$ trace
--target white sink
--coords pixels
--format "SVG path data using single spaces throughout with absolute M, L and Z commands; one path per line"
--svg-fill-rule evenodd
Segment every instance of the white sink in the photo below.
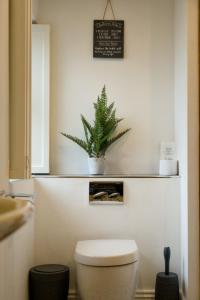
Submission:
M 0 240 L 4 239 L 6 237 L 15 231 L 26 222 L 29 217 L 30 217 L 33 210 L 33 205 L 28 201 L 20 199 L 13 199 L 4 197 L 0 197 Z

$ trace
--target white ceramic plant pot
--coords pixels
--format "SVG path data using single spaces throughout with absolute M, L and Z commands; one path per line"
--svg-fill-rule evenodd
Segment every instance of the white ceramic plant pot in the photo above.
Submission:
M 105 159 L 103 157 L 99 158 L 88 157 L 88 164 L 89 170 L 89 174 L 94 175 L 100 175 L 104 174 L 104 165 Z

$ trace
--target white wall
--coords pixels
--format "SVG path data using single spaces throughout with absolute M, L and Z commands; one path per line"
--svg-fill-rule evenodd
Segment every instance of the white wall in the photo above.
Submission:
M 177 0 L 175 2 L 175 138 L 177 146 L 177 153 L 179 158 L 181 181 L 180 180 L 181 188 L 181 251 L 182 249 L 181 258 L 182 280 L 183 295 L 187 298 L 188 282 L 188 207 L 187 200 L 188 202 L 187 193 L 187 148 L 187 5 L 187 1 Z M 182 132 L 185 134 L 180 134 Z
M 9 157 L 8 142 L 9 138 L 8 131 L 8 116 L 9 90 L 8 83 L 9 85 L 8 78 L 8 53 L 9 55 L 8 48 L 8 1 L 2 0 L 0 3 L 0 41 L 1 45 L 0 50 L 0 104 L 0 189 L 8 189 L 8 163 Z
M 93 104 L 105 83 L 110 101 L 115 101 L 118 115 L 126 119 L 121 124 L 122 128 L 131 127 L 132 131 L 114 146 L 106 156 L 109 162 L 108 173 L 158 173 L 159 143 L 163 140 L 169 141 L 174 139 L 174 25 L 174 0 L 153 0 L 149 1 L 117 0 L 113 1 L 116 17 L 125 20 L 125 58 L 116 60 L 96 59 L 92 58 L 93 20 L 103 17 L 104 1 L 94 0 L 77 1 L 61 0 L 57 1 L 51 0 L 40 0 L 38 15 L 38 23 L 47 23 L 51 25 L 51 152 L 51 173 L 55 174 L 64 173 L 87 173 L 87 165 L 86 154 L 78 146 L 67 140 L 58 133 L 62 130 L 82 137 L 83 133 L 80 118 L 81 112 L 91 121 L 93 117 Z
M 163 246 L 170 246 L 172 251 L 171 265 L 171 269 L 180 275 L 180 209 L 179 186 L 179 178 L 159 179 L 142 178 L 116 179 L 124 181 L 124 192 L 125 204 L 114 206 L 92 206 L 88 204 L 89 178 L 35 178 L 36 204 L 36 212 L 35 229 L 36 243 L 35 247 L 36 253 L 36 264 L 53 263 L 58 263 L 70 265 L 71 270 L 71 281 L 70 288 L 72 291 L 76 288 L 74 280 L 75 274 L 73 256 L 75 245 L 78 240 L 87 239 L 110 238 L 135 239 L 139 247 L 141 258 L 139 282 L 138 288 L 144 295 L 144 299 L 152 299 L 155 282 L 155 276 L 158 271 L 163 271 L 164 266 L 163 257 Z M 114 178 L 101 180 L 110 180 L 115 181 Z
M 32 219 L 11 236 L 6 239 L 2 242 L 0 242 L 0 263 L 1 267 L 0 272 L 0 299 L 5 300 L 28 300 L 28 272 L 31 266 L 32 267 L 34 263 L 33 258 L 33 251 L 34 247 L 33 240 L 33 234 L 34 228 L 33 217 Z
M 198 91 L 198 59 L 199 55 L 198 48 L 198 1 L 176 0 L 175 3 L 175 137 L 180 166 L 181 183 L 181 246 L 182 252 L 181 256 L 182 284 L 183 295 L 184 299 L 194 300 L 199 299 L 199 247 L 198 243 L 199 239 L 199 180 L 198 166 L 199 152 L 198 148 L 199 138 L 199 111 L 198 104 L 199 100 Z
M 0 300 L 28 300 L 28 274 L 29 270 L 34 264 L 34 213 L 31 218 L 18 230 L 13 234 L 4 240 L 0 242 Z M 34 190 L 34 184 L 33 180 L 19 180 L 13 181 L 10 185 L 10 192 L 15 193 L 23 192 L 24 193 L 33 194 Z

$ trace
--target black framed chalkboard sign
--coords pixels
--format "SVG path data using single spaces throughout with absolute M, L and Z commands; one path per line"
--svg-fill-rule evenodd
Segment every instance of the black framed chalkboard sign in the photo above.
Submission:
M 93 57 L 96 58 L 123 58 L 124 56 L 124 21 L 122 20 L 94 20 L 93 37 Z

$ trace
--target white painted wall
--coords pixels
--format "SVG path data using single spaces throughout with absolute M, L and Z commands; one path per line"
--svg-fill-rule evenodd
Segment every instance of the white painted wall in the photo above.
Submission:
M 5 300 L 28 300 L 28 272 L 30 268 L 34 265 L 33 258 L 33 248 L 34 250 L 33 238 L 34 224 L 33 218 L 15 233 L 0 243 L 0 266 L 1 264 L 0 273 L 0 299 Z
M 194 300 L 199 299 L 199 217 L 199 176 L 198 165 L 199 153 L 198 149 L 199 137 L 199 119 L 198 72 L 198 59 L 199 55 L 198 44 L 198 1 L 176 0 L 175 3 L 175 137 L 180 166 L 180 171 L 181 179 L 180 183 L 181 187 L 181 248 L 182 252 L 181 256 L 182 284 L 183 295 L 184 299 Z
M 139 178 L 119 179 L 124 181 L 124 192 L 125 204 L 122 206 L 92 206 L 88 204 L 89 178 L 84 178 L 80 179 L 76 178 L 35 178 L 36 204 L 36 213 L 35 228 L 36 242 L 35 246 L 36 256 L 35 264 L 54 263 L 69 264 L 71 271 L 71 281 L 70 288 L 73 292 L 75 288 L 75 273 L 73 257 L 75 245 L 78 240 L 87 239 L 110 238 L 135 239 L 140 250 L 141 259 L 139 281 L 138 289 L 145 295 L 153 295 L 152 290 L 154 290 L 156 273 L 163 270 L 164 267 L 162 251 L 164 246 L 170 246 L 172 251 L 171 269 L 180 275 L 180 211 L 179 178 L 159 179 L 143 179 Z M 112 179 L 101 179 L 104 180 L 114 180 Z
M 94 0 L 75 1 L 63 0 L 40 0 L 38 15 L 38 23 L 47 23 L 51 25 L 51 136 L 50 170 L 52 174 L 87 173 L 87 162 L 86 155 L 78 146 L 67 140 L 58 133 L 62 130 L 82 137 L 83 133 L 80 118 L 81 112 L 91 121 L 93 117 L 93 104 L 105 83 L 110 101 L 115 101 L 118 115 L 125 118 L 120 128 L 132 127 L 132 131 L 114 146 L 107 154 L 108 164 L 108 173 L 158 173 L 159 151 L 159 143 L 163 140 L 169 141 L 174 139 L 174 0 L 153 0 L 149 1 L 117 0 L 113 1 L 116 17 L 125 20 L 125 58 L 116 60 L 92 59 L 93 20 L 103 17 L 104 1 Z M 111 17 L 109 11 L 107 18 Z
M 8 112 L 9 108 L 8 106 L 9 100 L 9 81 L 8 77 L 9 75 L 8 71 L 9 67 L 8 60 L 8 29 L 9 31 L 8 24 L 8 5 L 9 1 L 5 0 L 1 0 L 0 3 L 0 41 L 1 45 L 0 50 L 0 105 L 0 190 L 8 188 L 8 182 L 9 174 L 8 176 L 9 168 L 9 152 L 8 148 L 9 140 Z
M 177 146 L 177 152 L 179 159 L 179 166 L 181 178 L 180 184 L 181 186 L 181 248 L 181 259 L 182 281 L 183 295 L 187 298 L 188 282 L 188 202 L 187 204 L 188 199 L 187 195 L 188 191 L 187 180 L 188 180 L 187 175 L 187 130 L 187 1 L 177 0 L 175 2 L 175 138 Z M 185 134 L 180 134 L 182 132 Z
M 25 225 L 24 225 L 12 235 L 0 242 L 0 300 L 28 300 L 28 274 L 29 270 L 34 264 L 34 213 Z M 10 192 L 15 193 L 23 192 L 24 193 L 32 194 L 34 190 L 34 184 L 33 180 L 18 180 L 10 182 Z

